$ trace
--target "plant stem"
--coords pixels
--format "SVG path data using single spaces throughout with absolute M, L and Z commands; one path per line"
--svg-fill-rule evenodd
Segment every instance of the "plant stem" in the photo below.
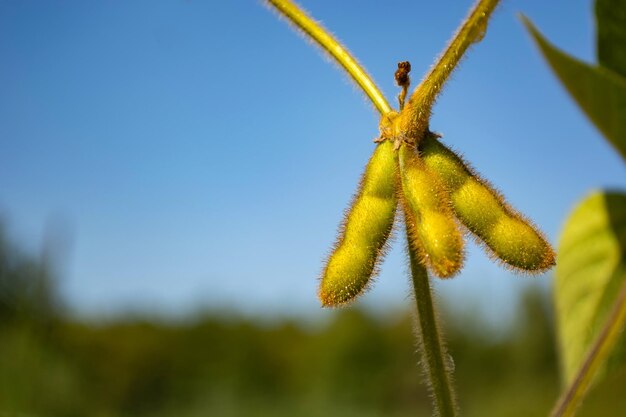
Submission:
M 414 91 L 402 114 L 402 129 L 408 137 L 420 139 L 426 131 L 431 114 L 432 107 L 444 84 L 457 66 L 467 50 L 472 44 L 480 42 L 484 36 L 487 28 L 487 24 L 490 17 L 500 0 L 479 0 L 461 25 L 452 40 L 437 61 Z
M 551 417 L 566 417 L 573 416 L 591 383 L 595 374 L 598 369 L 605 361 L 611 352 L 626 321 L 626 276 L 624 276 L 624 281 L 616 300 L 606 321 L 602 330 L 592 345 L 585 358 L 576 376 L 570 385 L 557 402 L 551 414 Z
M 421 357 L 421 362 L 433 395 L 433 401 L 439 417 L 453 417 L 457 415 L 456 397 L 452 382 L 452 373 L 444 344 L 440 336 L 431 290 L 429 278 L 427 271 L 421 263 L 418 255 L 412 247 L 407 231 L 407 248 L 409 255 L 411 273 L 417 313 L 417 323 L 416 330 Z
M 266 0 L 266 2 L 272 6 L 305 34 L 313 40 L 339 63 L 370 99 L 379 112 L 383 115 L 393 110 L 392 109 L 383 95 L 371 78 L 362 67 L 343 45 L 342 45 L 322 26 L 305 13 L 298 5 L 289 0 Z

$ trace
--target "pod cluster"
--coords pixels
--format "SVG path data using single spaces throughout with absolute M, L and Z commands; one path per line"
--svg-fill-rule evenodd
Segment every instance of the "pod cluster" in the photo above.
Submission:
M 441 278 L 453 277 L 462 267 L 464 258 L 464 234 L 468 233 L 474 236 L 493 258 L 514 269 L 531 273 L 542 272 L 555 264 L 555 255 L 553 249 L 538 229 L 505 201 L 504 197 L 484 180 L 457 155 L 440 142 L 436 134 L 428 132 L 417 146 L 409 143 L 393 143 L 390 139 L 398 136 L 393 123 L 398 114 L 393 112 L 382 117 L 380 126 L 381 140 L 367 165 L 356 195 L 342 225 L 337 242 L 325 265 L 320 282 L 319 296 L 323 306 L 337 306 L 350 301 L 367 288 L 382 259 L 393 228 L 397 205 L 402 207 L 409 243 L 418 255 L 423 265 L 433 274 Z

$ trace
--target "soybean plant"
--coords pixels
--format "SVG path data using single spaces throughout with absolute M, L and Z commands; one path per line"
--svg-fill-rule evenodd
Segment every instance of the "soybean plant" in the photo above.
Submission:
M 417 313 L 417 335 L 424 369 L 433 397 L 436 414 L 447 417 L 457 415 L 456 395 L 452 385 L 452 368 L 438 327 L 432 299 L 428 272 L 441 278 L 451 277 L 461 270 L 464 257 L 464 234 L 471 234 L 485 247 L 489 254 L 513 269 L 530 273 L 538 273 L 554 265 L 555 254 L 550 245 L 536 227 L 507 203 L 503 197 L 460 158 L 440 141 L 441 136 L 430 131 L 429 122 L 432 108 L 445 83 L 469 47 L 484 38 L 488 20 L 500 0 L 481 0 L 476 4 L 436 63 L 407 100 L 411 67 L 408 62 L 399 62 L 395 77 L 401 91 L 398 97 L 399 111 L 393 110 L 374 82 L 347 50 L 322 27 L 290 0 L 265 0 L 339 63 L 368 96 L 381 115 L 376 148 L 366 167 L 355 197 L 343 221 L 334 249 L 328 258 L 320 280 L 319 297 L 323 306 L 332 307 L 347 304 L 368 288 L 386 251 L 388 241 L 398 217 L 403 217 Z M 402 216 L 397 216 L 396 207 L 401 207 Z

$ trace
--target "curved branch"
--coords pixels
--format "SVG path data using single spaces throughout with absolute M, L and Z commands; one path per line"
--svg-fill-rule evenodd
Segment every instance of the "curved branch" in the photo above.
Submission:
M 266 0 L 266 3 L 272 6 L 290 22 L 319 45 L 324 50 L 343 68 L 368 97 L 377 109 L 382 115 L 391 111 L 392 109 L 378 87 L 364 69 L 341 43 L 340 43 L 322 26 L 309 16 L 293 2 L 289 0 Z

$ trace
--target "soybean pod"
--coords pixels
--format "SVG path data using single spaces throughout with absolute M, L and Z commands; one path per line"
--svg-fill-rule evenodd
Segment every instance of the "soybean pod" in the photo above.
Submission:
M 421 254 L 421 262 L 436 275 L 442 278 L 449 278 L 459 271 L 462 266 L 464 255 L 463 248 L 464 244 L 462 235 L 457 224 L 453 210 L 450 203 L 450 196 L 436 173 L 432 172 L 418 156 L 414 147 L 408 144 L 403 144 L 399 150 L 399 169 L 402 188 L 402 200 L 409 243 L 417 253 Z
M 351 300 L 367 288 L 372 276 L 377 272 L 377 267 L 382 260 L 388 239 L 393 227 L 397 203 L 395 181 L 395 153 L 392 141 L 384 141 L 378 145 L 367 165 L 356 195 L 351 206 L 346 215 L 336 244 L 328 259 L 322 274 L 318 295 L 323 306 L 335 306 L 343 304 Z
M 438 174 L 450 193 L 452 204 L 457 217 L 476 237 L 488 247 L 493 255 L 511 267 L 529 272 L 542 272 L 556 263 L 553 249 L 541 233 L 534 225 L 506 203 L 502 195 L 481 178 L 454 153 L 437 140 L 436 134 L 428 133 L 420 144 L 419 148 L 421 157 L 426 165 Z

